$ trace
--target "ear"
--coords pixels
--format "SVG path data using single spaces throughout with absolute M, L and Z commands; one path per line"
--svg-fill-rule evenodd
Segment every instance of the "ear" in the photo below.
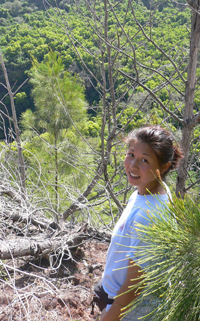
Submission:
M 171 165 L 171 161 L 168 161 L 168 162 L 162 165 L 161 168 L 161 175 L 165 173 Z

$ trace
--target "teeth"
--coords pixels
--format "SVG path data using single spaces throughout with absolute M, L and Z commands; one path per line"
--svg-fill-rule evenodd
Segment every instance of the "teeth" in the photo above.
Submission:
M 130 177 L 131 176 L 134 178 L 138 178 L 139 176 L 138 175 L 134 175 L 130 173 Z

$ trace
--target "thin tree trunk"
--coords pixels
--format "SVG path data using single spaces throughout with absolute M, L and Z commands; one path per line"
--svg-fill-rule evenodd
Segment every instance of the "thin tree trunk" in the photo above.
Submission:
M 102 163 L 101 163 L 98 168 L 95 176 L 87 187 L 83 194 L 79 196 L 77 200 L 63 213 L 62 220 L 60 223 L 65 220 L 72 214 L 78 210 L 79 210 L 84 207 L 85 202 L 87 202 L 87 197 L 90 193 L 101 177 L 103 173 L 104 169 L 104 167 Z
M 190 124 L 193 118 L 194 100 L 195 89 L 196 83 L 196 71 L 197 65 L 199 44 L 200 38 L 200 15 L 196 11 L 199 7 L 199 0 L 198 0 L 193 4 L 194 10 L 192 16 L 191 28 L 190 43 L 190 50 L 188 70 L 187 79 L 185 86 L 185 98 L 184 121 L 184 125 L 182 131 L 182 139 L 181 143 L 184 155 L 184 157 L 182 160 L 178 169 L 177 183 L 176 186 L 176 195 L 183 198 L 185 193 L 185 184 L 187 177 L 187 168 L 190 148 L 191 138 L 192 133 L 194 127 Z
M 19 127 L 18 126 L 16 113 L 14 101 L 14 95 L 12 92 L 12 91 L 8 77 L 7 71 L 5 66 L 2 54 L 0 49 L 0 58 L 4 75 L 8 92 L 10 98 L 12 114 L 13 118 L 13 123 L 15 131 L 16 137 L 17 146 L 19 161 L 20 173 L 21 185 L 22 197 L 25 198 L 26 194 L 25 177 L 26 179 L 25 170 L 25 165 L 22 151 L 20 135 Z
M 56 127 L 55 130 L 54 138 L 55 138 L 54 144 L 55 156 L 55 204 L 56 202 L 55 206 L 55 210 L 57 213 L 57 215 L 55 215 L 55 220 L 57 224 L 58 222 L 58 206 L 59 208 L 58 201 L 58 159 L 57 142 L 57 136 Z

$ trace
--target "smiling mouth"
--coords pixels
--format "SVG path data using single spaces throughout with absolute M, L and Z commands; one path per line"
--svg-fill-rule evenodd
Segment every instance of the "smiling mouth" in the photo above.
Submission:
M 139 178 L 140 176 L 132 174 L 129 172 L 130 176 L 133 178 Z

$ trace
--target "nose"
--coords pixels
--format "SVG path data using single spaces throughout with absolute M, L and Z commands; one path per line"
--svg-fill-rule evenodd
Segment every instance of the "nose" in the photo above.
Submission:
M 138 168 L 138 160 L 135 158 L 131 160 L 130 165 L 131 168 Z

